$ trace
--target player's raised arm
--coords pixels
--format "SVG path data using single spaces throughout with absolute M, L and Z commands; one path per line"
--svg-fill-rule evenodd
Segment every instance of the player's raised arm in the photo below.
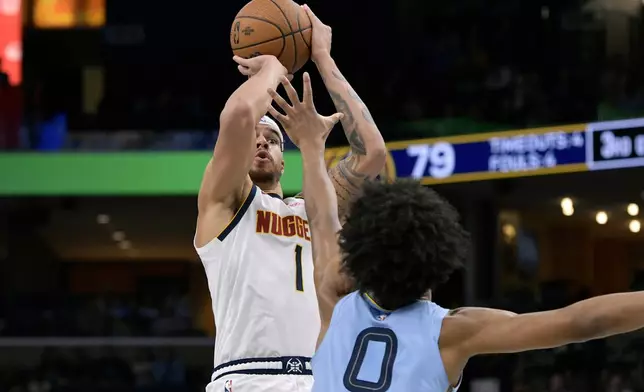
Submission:
M 334 307 L 339 298 L 339 292 L 342 284 L 339 272 L 340 256 L 337 234 L 341 227 L 338 214 L 337 197 L 332 183 L 327 172 L 324 157 L 325 141 L 332 128 L 344 115 L 339 113 L 326 117 L 319 115 L 316 111 L 313 100 L 309 73 L 303 75 L 304 87 L 303 98 L 301 102 L 295 90 L 287 79 L 283 77 L 282 82 L 291 102 L 291 106 L 273 90 L 269 91 L 272 97 L 286 114 L 282 114 L 272 107 L 269 108 L 270 113 L 281 123 L 285 131 L 301 151 L 303 164 L 303 191 L 306 196 L 305 206 L 311 232 L 316 290 L 318 296 L 322 326 L 319 341 L 323 338 L 330 321 Z
M 198 203 L 200 215 L 205 213 L 213 206 L 221 206 L 225 209 L 238 207 L 246 193 L 250 191 L 251 184 L 248 174 L 257 148 L 256 143 L 255 127 L 270 105 L 271 99 L 267 92 L 267 88 L 275 88 L 279 83 L 280 77 L 286 75 L 286 70 L 274 56 L 261 56 L 251 59 L 243 59 L 236 56 L 234 60 L 238 63 L 240 72 L 245 75 L 253 75 L 230 96 L 220 115 L 220 127 L 218 139 L 215 146 L 213 156 L 206 169 L 199 194 Z M 198 236 L 206 242 L 218 235 L 219 225 L 211 225 L 213 230 L 198 224 Z
M 513 313 L 490 309 L 465 308 L 461 311 L 456 311 L 444 320 L 440 344 L 448 350 L 453 346 L 459 352 L 461 361 L 466 361 L 469 357 L 480 354 L 509 353 L 556 347 L 572 343 L 582 342 L 636 330 L 644 327 L 644 292 L 635 292 L 607 295 L 588 299 L 558 310 L 517 315 Z
M 323 24 L 306 4 L 304 7 L 312 21 L 312 59 L 319 71 L 338 112 L 344 114 L 342 125 L 351 149 L 350 154 L 329 172 L 338 196 L 340 217 L 345 215 L 349 203 L 352 198 L 360 189 L 365 180 L 375 178 L 384 167 L 386 158 L 386 147 L 379 130 L 365 104 L 342 74 L 331 56 L 331 28 Z

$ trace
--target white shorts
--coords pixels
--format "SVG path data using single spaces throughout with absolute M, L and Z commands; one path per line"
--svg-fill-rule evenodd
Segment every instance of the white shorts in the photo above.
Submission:
M 220 365 L 215 368 L 210 382 L 206 388 L 206 392 L 308 392 L 312 391 L 313 381 L 310 359 L 305 357 L 281 357 L 279 358 L 253 358 L 237 360 Z
M 290 375 L 256 375 L 232 374 L 212 382 L 207 385 L 206 392 L 311 392 L 313 384 L 313 377 L 308 375 L 300 375 L 296 376 Z

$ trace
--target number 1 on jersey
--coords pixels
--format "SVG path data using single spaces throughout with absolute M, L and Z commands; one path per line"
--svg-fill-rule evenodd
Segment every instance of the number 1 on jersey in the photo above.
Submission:
M 303 287 L 303 283 L 302 260 L 302 251 L 303 249 L 301 245 L 296 245 L 295 250 L 295 257 L 296 271 L 295 282 L 296 290 L 300 292 L 304 291 Z

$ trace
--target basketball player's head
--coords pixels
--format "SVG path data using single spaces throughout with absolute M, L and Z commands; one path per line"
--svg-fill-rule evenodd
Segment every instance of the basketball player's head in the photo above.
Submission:
M 349 209 L 350 213 L 340 232 L 340 246 L 343 253 L 342 268 L 354 279 L 357 290 L 373 295 L 380 306 L 393 310 L 410 304 L 420 299 L 437 286 L 447 280 L 453 271 L 462 265 L 469 249 L 469 234 L 460 226 L 458 212 L 434 191 L 413 181 L 399 180 L 392 183 L 372 182 L 365 184 L 362 195 L 353 201 Z
M 279 182 L 284 170 L 283 150 L 284 146 L 284 141 L 283 136 L 279 127 L 275 121 L 265 115 L 257 125 L 255 129 L 256 135 L 256 153 L 249 173 L 252 181 L 257 184 L 274 184 Z

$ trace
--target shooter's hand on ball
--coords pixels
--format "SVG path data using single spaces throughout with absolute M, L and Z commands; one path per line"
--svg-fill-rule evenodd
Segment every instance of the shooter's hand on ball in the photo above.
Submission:
M 326 57 L 330 56 L 332 40 L 332 28 L 321 22 L 321 21 L 312 11 L 307 5 L 302 5 L 311 20 L 312 26 L 311 58 L 313 62 L 317 62 Z
M 286 69 L 275 56 L 267 55 L 263 56 L 259 56 L 248 59 L 242 58 L 244 57 L 234 56 L 233 59 L 238 64 L 237 68 L 242 75 L 251 77 L 263 69 L 269 62 L 271 67 L 275 62 L 284 69 L 284 73 L 286 73 Z M 293 75 L 287 73 L 286 78 L 289 80 L 293 80 Z
M 266 67 L 274 67 L 283 71 L 283 75 L 288 74 L 286 69 L 275 56 L 269 55 L 263 55 L 247 59 L 238 56 L 234 56 L 233 59 L 238 65 L 239 72 L 246 76 L 251 76 L 255 75 L 259 72 Z
M 311 145 L 323 148 L 327 137 L 334 125 L 342 119 L 343 114 L 337 113 L 330 116 L 323 116 L 317 113 L 313 100 L 313 96 L 310 77 L 308 73 L 304 73 L 303 78 L 303 99 L 300 101 L 298 94 L 289 81 L 284 77 L 281 81 L 291 103 L 291 105 L 284 99 L 273 89 L 269 89 L 268 92 L 279 107 L 283 110 L 285 114 L 281 113 L 272 106 L 268 108 L 270 113 L 276 120 L 280 122 L 285 131 L 294 144 L 301 149 L 303 144 Z

